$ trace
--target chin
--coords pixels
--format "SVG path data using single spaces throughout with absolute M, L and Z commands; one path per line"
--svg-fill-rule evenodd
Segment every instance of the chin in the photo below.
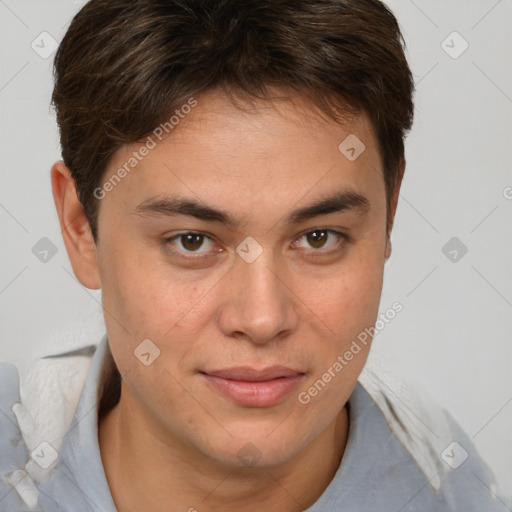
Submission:
M 251 429 L 252 433 L 245 431 L 244 435 L 237 436 L 232 430 L 226 429 L 233 435 L 227 439 L 219 440 L 217 447 L 210 445 L 204 453 L 211 458 L 222 464 L 232 467 L 269 467 L 283 464 L 295 457 L 307 444 L 308 439 L 303 438 L 295 431 L 291 433 L 288 425 L 286 429 L 274 422 L 271 429 Z M 282 432 L 278 431 L 282 427 Z

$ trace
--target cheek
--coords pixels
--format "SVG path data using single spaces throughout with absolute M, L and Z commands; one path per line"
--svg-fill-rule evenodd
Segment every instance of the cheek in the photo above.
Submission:
M 131 253 L 127 251 L 113 251 L 109 253 L 109 261 L 102 262 L 102 288 L 103 302 L 106 308 L 122 320 L 127 325 L 134 338 L 151 337 L 160 338 L 180 321 L 200 298 L 208 284 L 208 278 L 198 284 L 186 280 L 180 272 L 172 269 L 160 255 L 141 250 Z
M 382 288 L 383 278 L 383 258 L 376 257 L 374 251 L 374 255 L 361 257 L 357 254 L 349 260 L 345 261 L 337 267 L 332 267 L 324 276 L 312 276 L 306 279 L 302 276 L 301 292 L 304 302 L 310 309 L 338 340 L 346 341 L 374 323 L 377 316 Z
M 319 312 L 318 316 L 324 319 L 329 331 L 324 328 L 322 337 L 318 339 L 319 330 L 315 329 L 316 339 L 311 375 L 298 397 L 299 407 L 304 421 L 310 422 L 312 432 L 319 432 L 324 428 L 326 423 L 332 420 L 347 401 L 366 362 L 371 344 L 371 338 L 365 329 L 373 326 L 377 317 L 382 286 L 383 264 L 378 258 L 364 258 L 344 268 L 323 285 L 321 301 L 317 298 L 311 309 Z M 315 299 L 315 294 L 310 294 L 311 305 Z
M 195 344 L 211 315 L 209 310 L 211 298 L 209 293 L 220 278 L 213 273 L 191 279 L 190 275 L 174 269 L 159 258 L 141 257 L 141 253 L 129 255 L 120 251 L 111 251 L 102 263 L 102 294 L 106 324 L 113 356 L 121 372 L 140 370 L 140 364 L 134 356 L 134 351 L 143 340 L 149 339 L 159 348 L 160 354 L 155 366 L 166 367 L 173 373 L 189 352 L 194 349 Z

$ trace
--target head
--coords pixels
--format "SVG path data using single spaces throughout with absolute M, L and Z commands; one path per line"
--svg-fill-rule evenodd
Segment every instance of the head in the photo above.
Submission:
M 361 332 L 374 325 L 378 311 L 385 262 L 390 253 L 390 235 L 405 163 L 403 140 L 413 121 L 412 77 L 404 55 L 400 31 L 392 13 L 377 0 L 237 1 L 173 0 L 92 0 L 75 17 L 59 48 L 55 63 L 56 80 L 53 98 L 60 130 L 63 160 L 54 166 L 52 174 L 55 200 L 73 270 L 84 287 L 101 288 L 110 350 L 122 377 L 124 398 L 153 428 L 202 455 L 227 464 L 242 464 L 237 454 L 249 442 L 261 453 L 257 464 L 272 465 L 289 460 L 331 424 L 347 400 L 366 361 L 371 342 L 361 343 L 348 362 L 339 363 Z M 226 371 L 266 370 L 280 366 L 294 374 L 290 387 L 267 402 L 242 391 L 234 399 L 217 377 Z

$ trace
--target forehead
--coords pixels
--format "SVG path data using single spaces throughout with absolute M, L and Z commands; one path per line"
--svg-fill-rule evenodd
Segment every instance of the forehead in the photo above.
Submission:
M 286 99 L 237 104 L 220 92 L 213 91 L 196 97 L 195 107 L 181 110 L 174 117 L 168 134 L 160 140 L 154 134 L 150 134 L 152 148 L 137 163 L 108 199 L 123 195 L 128 202 L 137 204 L 160 194 L 177 193 L 198 199 L 208 198 L 222 205 L 257 207 L 259 212 L 266 205 L 272 210 L 277 210 L 276 206 L 297 202 L 303 197 L 321 196 L 334 189 L 350 188 L 374 196 L 384 195 L 384 185 L 381 162 L 377 141 L 371 124 L 364 115 L 347 118 L 340 123 L 324 116 L 306 100 L 296 97 Z M 112 159 L 103 178 L 104 182 L 144 146 L 144 142 L 127 145 L 119 150 Z
M 176 124 L 167 137 L 168 143 L 172 145 L 201 143 L 201 150 L 196 156 L 208 157 L 217 153 L 219 157 L 230 152 L 230 157 L 275 158 L 278 154 L 292 159 L 294 154 L 310 153 L 316 148 L 323 153 L 329 145 L 331 150 L 336 150 L 344 138 L 351 134 L 357 136 L 371 152 L 377 142 L 371 122 L 365 115 L 342 116 L 336 121 L 330 118 L 303 96 L 282 96 L 272 100 L 250 100 L 228 97 L 221 91 L 215 90 L 200 95 L 197 99 L 197 105 L 187 114 L 178 119 L 174 116 Z

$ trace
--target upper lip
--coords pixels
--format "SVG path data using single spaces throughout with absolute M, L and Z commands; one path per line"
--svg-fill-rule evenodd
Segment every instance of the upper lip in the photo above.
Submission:
M 265 368 L 257 369 L 246 367 L 240 367 L 207 371 L 201 372 L 208 375 L 226 379 L 253 382 L 258 382 L 267 381 L 283 377 L 293 377 L 303 375 L 303 373 L 283 366 L 273 366 Z

